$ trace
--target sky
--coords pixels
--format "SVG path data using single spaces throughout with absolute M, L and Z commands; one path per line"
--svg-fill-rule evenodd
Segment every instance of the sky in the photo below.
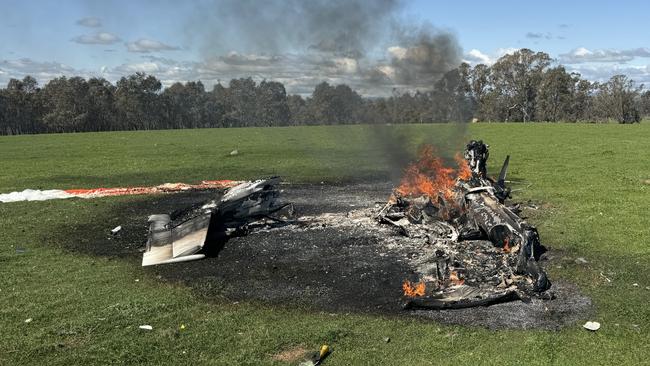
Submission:
M 591 80 L 602 81 L 618 73 L 626 74 L 639 83 L 650 85 L 650 46 L 648 42 L 650 1 L 558 1 L 528 2 L 519 1 L 331 0 L 299 0 L 93 1 L 89 0 L 31 1 L 0 0 L 0 85 L 5 85 L 9 79 L 33 75 L 42 85 L 52 78 L 63 76 L 103 77 L 113 82 L 126 75 L 139 71 L 155 75 L 167 86 L 177 81 L 202 80 L 209 90 L 217 82 L 226 84 L 232 78 L 250 76 L 257 80 L 283 81 L 289 93 L 309 94 L 318 82 L 347 83 L 365 96 L 388 95 L 394 88 L 412 90 L 425 88 L 447 71 L 462 62 L 491 64 L 501 56 L 520 48 L 546 52 L 557 62 Z

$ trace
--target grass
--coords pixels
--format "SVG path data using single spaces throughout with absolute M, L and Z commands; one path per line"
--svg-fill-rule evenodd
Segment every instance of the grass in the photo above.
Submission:
M 205 299 L 183 286 L 156 280 L 132 260 L 84 255 L 66 250 L 65 242 L 85 240 L 60 236 L 72 226 L 83 225 L 90 216 L 100 217 L 108 224 L 96 230 L 109 230 L 119 219 L 109 208 L 119 203 L 141 202 L 145 197 L 128 197 L 0 204 L 0 365 L 139 364 L 285 364 L 275 355 L 302 348 L 317 350 L 321 343 L 329 343 L 334 351 L 326 365 L 529 364 L 648 364 L 650 321 L 650 250 L 649 244 L 650 170 L 649 123 L 633 125 L 507 124 L 472 125 L 466 132 L 449 125 L 418 125 L 393 127 L 411 151 L 423 140 L 458 146 L 467 135 L 490 143 L 492 169 L 508 154 L 512 154 L 510 177 L 517 181 L 515 199 L 543 202 L 546 207 L 530 219 L 538 226 L 543 242 L 561 254 L 548 270 L 552 278 L 573 281 L 595 301 L 596 313 L 584 318 L 601 322 L 602 328 L 592 334 L 577 324 L 557 332 L 536 330 L 511 330 L 491 331 L 481 328 L 440 325 L 432 322 L 358 314 L 328 314 L 297 308 L 280 308 L 258 303 L 232 303 L 224 299 Z M 36 188 L 58 188 L 160 184 L 166 182 L 224 178 L 241 179 L 280 173 L 290 181 L 349 181 L 390 176 L 390 145 L 383 134 L 369 131 L 368 127 L 344 126 L 252 129 L 222 129 L 0 137 L 0 192 Z M 581 266 L 573 261 L 577 257 L 585 257 L 589 263 Z M 152 332 L 137 329 L 145 323 L 153 326 Z M 237 148 L 239 155 L 228 155 Z

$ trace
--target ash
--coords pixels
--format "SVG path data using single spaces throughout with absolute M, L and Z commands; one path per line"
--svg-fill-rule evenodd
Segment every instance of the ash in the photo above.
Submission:
M 458 170 L 447 167 L 431 145 L 421 149 L 419 160 L 409 166 L 399 187 L 395 188 L 386 205 L 343 212 L 300 217 L 289 225 L 284 226 L 282 230 L 318 230 L 325 227 L 342 229 L 355 235 L 376 237 L 382 248 L 383 255 L 395 256 L 405 263 L 413 274 L 403 281 L 403 308 L 454 309 L 486 305 L 518 299 L 529 302 L 532 296 L 542 299 L 552 299 L 551 283 L 538 261 L 546 249 L 541 245 L 536 228 L 519 216 L 519 207 L 505 204 L 510 192 L 504 181 L 509 162 L 507 157 L 497 180 L 487 177 L 488 146 L 481 141 L 469 141 L 463 156 L 457 155 Z
M 357 209 L 346 212 L 325 213 L 297 217 L 295 221 L 287 225 L 279 227 L 269 221 L 257 231 L 321 231 L 327 228 L 345 232 L 352 237 L 375 237 L 379 245 L 378 251 L 380 256 L 396 258 L 410 268 L 408 281 L 422 281 L 426 283 L 429 290 L 454 294 L 458 298 L 452 303 L 439 304 L 428 308 L 458 308 L 495 303 L 519 298 L 528 301 L 533 291 L 534 282 L 532 278 L 514 273 L 519 256 L 516 251 L 505 251 L 487 240 L 458 240 L 458 232 L 453 226 L 443 221 L 435 221 L 424 225 L 408 224 L 406 232 L 401 228 L 381 223 L 378 217 L 382 209 L 379 204 L 373 207 Z M 550 298 L 554 296 L 549 290 L 540 298 Z M 407 298 L 403 307 L 413 306 Z M 460 296 L 471 297 L 470 301 L 462 301 Z

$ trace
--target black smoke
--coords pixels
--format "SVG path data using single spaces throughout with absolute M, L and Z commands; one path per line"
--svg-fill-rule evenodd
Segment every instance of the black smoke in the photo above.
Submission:
M 451 32 L 437 29 L 430 25 L 416 22 L 403 16 L 404 1 L 392 0 L 270 0 L 264 1 L 242 0 L 215 0 L 202 3 L 186 24 L 187 43 L 198 48 L 206 60 L 224 60 L 219 66 L 224 78 L 244 76 L 245 70 L 267 79 L 284 81 L 298 72 L 302 82 L 316 84 L 321 81 L 333 83 L 345 83 L 369 96 L 390 94 L 393 89 L 407 90 L 429 88 L 444 73 L 460 65 L 462 52 L 455 37 Z M 232 54 L 249 59 L 284 60 L 253 69 L 232 63 Z

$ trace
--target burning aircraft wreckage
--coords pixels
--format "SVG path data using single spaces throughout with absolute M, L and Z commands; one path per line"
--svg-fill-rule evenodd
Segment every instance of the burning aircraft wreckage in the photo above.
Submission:
M 456 168 L 447 167 L 431 146 L 421 147 L 417 160 L 407 168 L 399 186 L 394 189 L 386 204 L 343 212 L 300 216 L 294 213 L 292 205 L 279 202 L 279 177 L 243 183 L 228 190 L 221 198 L 169 214 L 151 215 L 147 246 L 142 262 L 143 266 L 192 260 L 218 254 L 230 238 L 254 233 L 293 230 L 318 230 L 325 226 L 366 232 L 381 238 L 382 249 L 398 256 L 414 271 L 403 282 L 401 304 L 403 309 L 450 309 L 480 306 L 520 299 L 526 301 L 532 297 L 552 298 L 551 283 L 538 261 L 544 250 L 535 227 L 519 216 L 520 211 L 517 205 L 509 205 L 505 202 L 511 195 L 505 181 L 509 160 L 508 155 L 497 178 L 492 180 L 487 174 L 488 146 L 481 141 L 470 141 L 462 155 L 456 155 Z

